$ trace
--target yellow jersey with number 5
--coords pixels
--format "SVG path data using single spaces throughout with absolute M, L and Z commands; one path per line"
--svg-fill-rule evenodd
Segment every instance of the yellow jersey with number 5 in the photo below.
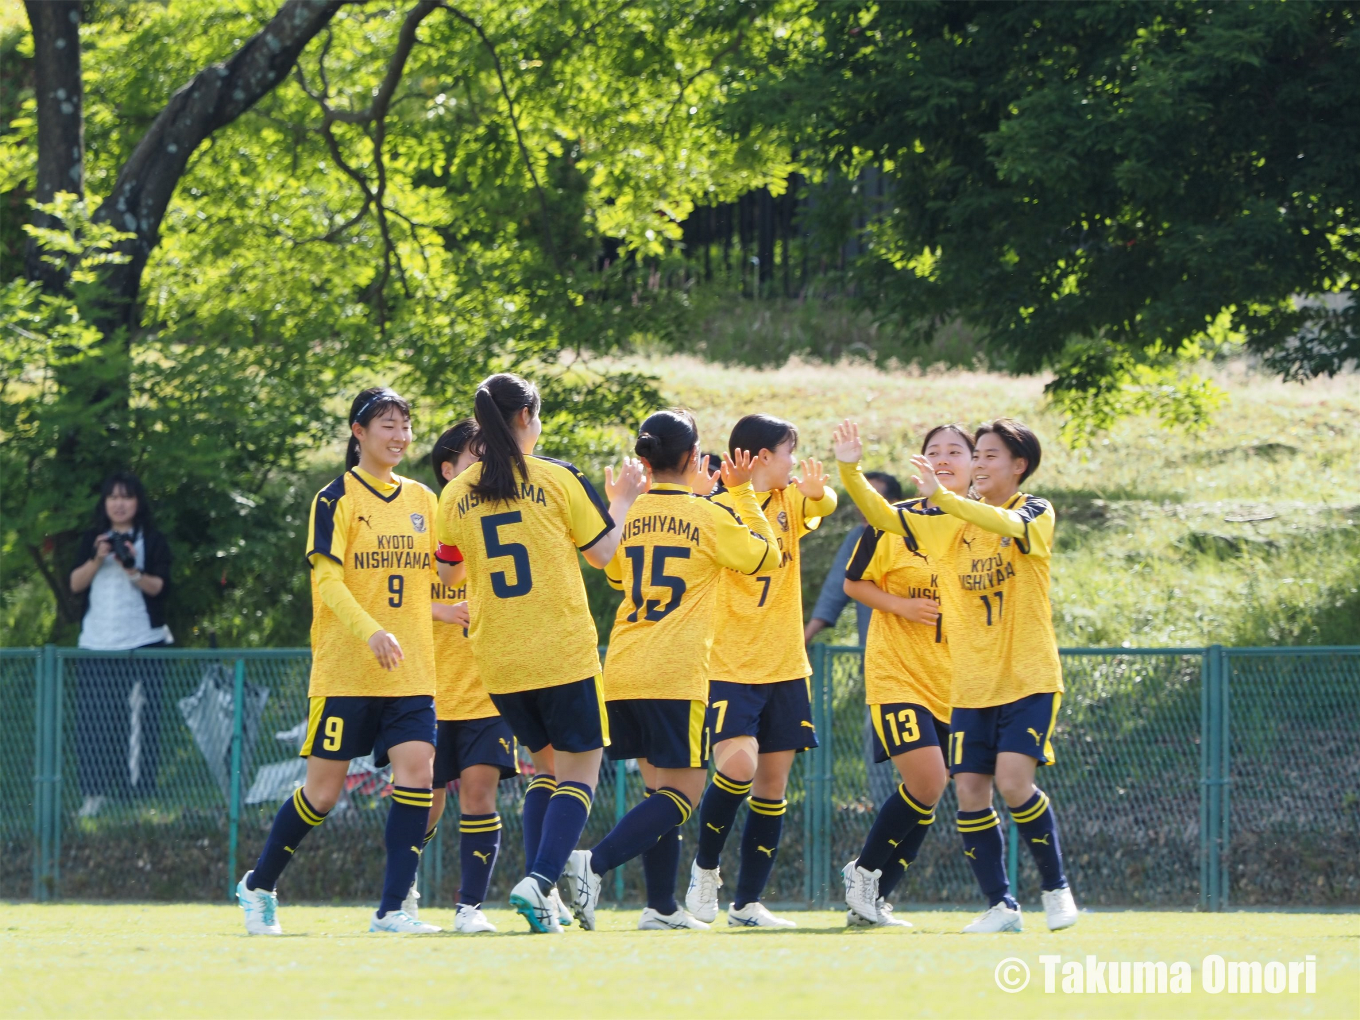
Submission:
M 310 514 L 307 559 L 324 556 L 343 566 L 345 588 L 380 627 L 396 636 L 405 658 L 393 671 L 383 670 L 367 643 L 351 632 L 322 599 L 316 576 L 312 571 L 313 619 L 311 631 L 312 661 L 309 695 L 398 697 L 436 693 L 430 583 L 435 551 L 433 519 L 437 504 L 433 492 L 419 482 L 399 476 L 382 492 L 354 468 L 333 481 L 315 497 Z
M 529 455 L 517 497 L 508 501 L 488 501 L 473 493 L 472 486 L 480 478 L 481 464 L 474 464 L 444 487 L 439 499 L 436 533 L 439 544 L 458 548 L 466 565 L 466 586 L 471 615 L 469 638 L 480 678 L 491 694 L 520 692 L 572 683 L 600 675 L 598 640 L 580 568 L 578 550 L 589 549 L 615 526 L 607 508 L 587 478 L 569 462 Z
M 818 527 L 822 518 L 833 512 L 838 502 L 835 492 L 827 487 L 821 500 L 809 500 L 792 484 L 784 489 L 755 493 L 757 501 L 776 538 L 780 555 L 778 562 L 748 576 L 727 571 L 721 579 L 717 609 L 718 626 L 711 656 L 710 679 L 749 684 L 764 684 L 809 677 L 811 669 L 804 646 L 800 546 L 800 539 Z M 732 495 L 724 488 L 710 497 L 723 506 L 733 507 Z
M 941 722 L 949 722 L 952 673 L 950 652 L 945 634 L 943 614 L 931 625 L 914 622 L 898 615 L 874 609 L 869 626 L 864 655 L 865 703 L 875 705 L 909 702 L 923 705 Z M 872 528 L 866 528 L 846 568 L 846 578 L 853 581 L 868 580 L 887 593 L 904 598 L 926 598 L 939 601 L 939 573 L 927 555 L 919 549 L 912 549 L 906 539 Z M 921 504 L 921 499 L 894 504 L 899 507 Z

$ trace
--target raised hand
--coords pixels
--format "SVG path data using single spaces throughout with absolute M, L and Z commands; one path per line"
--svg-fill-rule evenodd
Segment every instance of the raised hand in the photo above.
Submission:
M 707 455 L 702 455 L 695 466 L 695 471 L 691 479 L 691 489 L 694 494 L 706 497 L 712 493 L 721 474 L 721 466 L 714 468 L 710 473 L 710 462 L 711 458 Z
M 792 481 L 805 498 L 819 500 L 824 496 L 826 483 L 830 480 L 829 476 L 824 472 L 822 462 L 814 458 L 807 458 L 802 463 L 802 477 L 794 476 Z
M 730 458 L 724 455 L 720 471 L 723 483 L 729 489 L 750 481 L 755 466 L 755 456 L 748 451 L 738 449 L 734 451 Z
M 940 487 L 939 481 L 929 461 L 925 456 L 918 454 L 911 457 L 911 463 L 914 469 L 921 474 L 912 476 L 921 496 L 928 499 L 936 493 Z
M 836 460 L 842 463 L 857 463 L 862 457 L 862 445 L 857 424 L 847 419 L 833 429 L 833 449 Z
M 404 660 L 404 655 L 396 637 L 388 631 L 380 630 L 372 635 L 367 642 L 382 668 L 389 671 L 394 669 Z
M 621 500 L 630 504 L 641 494 L 647 490 L 647 473 L 641 461 L 624 456 L 616 479 L 612 465 L 605 467 L 605 487 L 606 495 L 610 502 Z

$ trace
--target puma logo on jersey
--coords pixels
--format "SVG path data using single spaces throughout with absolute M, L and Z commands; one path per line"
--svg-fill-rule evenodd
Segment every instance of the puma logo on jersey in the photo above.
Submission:
M 965 856 L 973 860 L 976 860 L 975 850 L 971 848 L 965 848 L 964 852 Z
M 498 738 L 498 741 L 505 751 L 508 752 L 510 751 L 510 744 L 503 738 Z
M 1047 846 L 1049 845 L 1049 834 L 1045 834 L 1039 838 L 1031 838 L 1031 843 L 1040 844 Z
M 758 844 L 756 849 L 760 852 L 764 853 L 767 857 L 772 859 L 774 853 L 777 848 L 767 848 Z
M 357 522 L 365 524 L 372 531 L 372 525 L 370 520 L 367 516 L 360 515 L 356 517 Z
M 919 558 L 928 563 L 929 562 L 928 557 L 924 554 L 916 550 L 909 550 L 913 556 Z
M 971 550 L 972 540 L 968 539 L 965 537 L 961 537 L 961 541 Z
M 322 496 L 318 496 L 318 503 L 321 503 L 333 506 L 336 501 L 334 498 Z
M 718 827 L 711 823 L 705 823 L 708 828 L 717 833 L 721 833 L 723 831 L 723 827 Z
M 1027 732 L 1033 736 L 1036 742 L 1036 746 L 1042 745 L 1042 734 L 1033 728 L 1027 728 L 1026 732 Z
M 474 850 L 473 855 L 483 863 L 488 863 L 490 858 L 490 852 L 483 852 Z

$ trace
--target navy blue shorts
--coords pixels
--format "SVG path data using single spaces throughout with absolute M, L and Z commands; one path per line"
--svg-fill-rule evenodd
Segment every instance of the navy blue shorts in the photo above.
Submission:
M 1006 704 L 981 708 L 952 708 L 950 747 L 947 757 L 951 775 L 962 772 L 994 775 L 997 753 L 1014 752 L 1035 758 L 1041 766 L 1053 764 L 1052 733 L 1061 703 L 1061 693 L 1040 693 Z
M 583 753 L 609 745 L 610 741 L 601 677 L 594 677 L 558 686 L 504 694 L 490 694 L 491 700 L 521 744 L 535 754 L 550 744 L 554 749 L 570 753 Z
M 313 756 L 333 760 L 349 760 L 364 756 L 378 748 L 386 749 L 409 741 L 421 741 L 433 745 L 436 740 L 436 718 L 433 695 L 397 697 L 333 696 L 310 697 L 308 730 L 300 752 L 301 757 Z
M 898 755 L 924 747 L 938 747 L 942 756 L 948 747 L 951 729 L 950 724 L 939 721 L 925 706 L 915 703 L 893 703 L 868 706 L 876 737 L 874 744 L 874 762 L 885 762 Z
M 809 683 L 805 678 L 765 684 L 747 684 L 724 681 L 711 681 L 707 722 L 711 745 L 736 736 L 748 735 L 756 737 L 760 754 L 788 750 L 801 751 L 819 746 L 811 714 Z
M 498 768 L 502 781 L 518 774 L 517 741 L 508 724 L 499 715 L 470 720 L 439 720 L 438 725 L 438 740 L 436 746 L 433 783 L 436 789 L 460 777 L 462 771 L 471 765 L 489 765 Z
M 705 731 L 706 704 L 701 701 L 665 699 L 628 699 L 607 702 L 611 741 L 607 754 L 612 761 L 643 757 L 654 767 L 668 769 L 703 768 L 707 766 L 710 748 Z

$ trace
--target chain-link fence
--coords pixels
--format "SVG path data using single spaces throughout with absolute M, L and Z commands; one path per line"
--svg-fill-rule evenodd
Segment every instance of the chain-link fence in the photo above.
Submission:
M 1360 758 L 1353 752 L 1360 734 L 1360 649 L 1064 650 L 1067 689 L 1055 735 L 1057 764 L 1038 777 L 1057 809 L 1069 874 L 1080 901 L 1091 905 L 1360 905 Z M 309 653 L 304 650 L 150 650 L 114 654 L 51 648 L 0 650 L 0 698 L 11 726 L 0 750 L 0 898 L 208 899 L 225 896 L 259 851 L 277 807 L 303 779 Z M 879 805 L 898 782 L 891 764 L 869 764 L 861 649 L 814 645 L 814 716 L 823 746 L 795 761 L 779 861 L 766 897 L 770 902 L 831 904 L 839 898 L 839 867 L 857 853 Z M 364 901 L 380 889 L 389 774 L 360 759 L 352 764 L 342 799 L 289 867 L 283 892 L 292 901 Z M 953 829 L 952 789 L 938 808 L 938 822 L 896 896 L 903 902 L 974 903 L 979 896 Z M 440 835 L 421 863 L 426 902 L 452 903 L 458 884 L 457 793 L 452 791 Z M 524 869 L 519 812 L 528 775 L 501 784 L 502 852 L 489 897 L 501 900 Z M 583 845 L 592 845 L 643 793 L 637 770 L 606 763 Z M 1023 898 L 1038 895 L 1037 874 L 1008 831 L 1008 867 Z M 641 867 L 630 861 L 605 887 L 607 901 L 641 901 Z M 692 855 L 697 818 L 686 827 L 681 879 Z M 735 880 L 738 835 L 724 857 Z

